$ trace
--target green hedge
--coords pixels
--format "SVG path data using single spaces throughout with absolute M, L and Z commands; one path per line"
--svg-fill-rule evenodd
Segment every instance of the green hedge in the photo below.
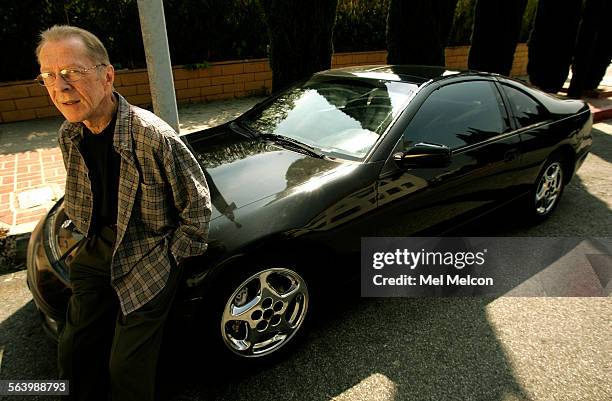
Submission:
M 50 0 L 21 0 L 0 3 L 0 45 L 6 54 L 11 55 L 11 62 L 0 63 L 1 81 L 7 81 L 33 78 L 37 73 L 38 67 L 33 53 L 41 30 L 54 24 L 67 24 L 79 26 L 95 33 L 106 45 L 112 62 L 118 68 L 141 68 L 146 66 L 136 0 L 68 0 L 63 2 Z M 200 64 L 205 61 L 216 61 L 267 57 L 268 36 L 261 8 L 257 0 L 165 0 L 164 4 L 170 51 L 173 64 Z

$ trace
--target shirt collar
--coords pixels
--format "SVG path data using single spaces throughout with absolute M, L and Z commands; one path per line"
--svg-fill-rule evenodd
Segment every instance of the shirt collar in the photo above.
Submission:
M 130 134 L 130 127 L 131 123 L 130 112 L 130 105 L 125 98 L 115 91 L 114 93 L 118 101 L 118 105 L 116 119 L 114 134 L 113 145 L 116 149 L 121 149 L 132 150 L 132 142 Z
M 124 97 L 117 92 L 113 92 L 118 102 L 115 126 L 113 138 L 113 147 L 119 150 L 121 149 L 132 150 L 132 142 L 129 133 L 130 131 L 129 127 L 131 123 L 130 114 L 130 105 Z M 66 127 L 66 134 L 70 140 L 78 144 L 82 140 L 83 130 L 83 122 L 77 123 L 69 123 Z

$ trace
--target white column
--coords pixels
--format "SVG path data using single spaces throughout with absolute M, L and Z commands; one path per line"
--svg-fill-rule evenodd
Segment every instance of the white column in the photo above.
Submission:
M 168 42 L 163 5 L 162 0 L 137 0 L 149 80 L 154 113 L 179 132 L 179 124 L 177 107 Z

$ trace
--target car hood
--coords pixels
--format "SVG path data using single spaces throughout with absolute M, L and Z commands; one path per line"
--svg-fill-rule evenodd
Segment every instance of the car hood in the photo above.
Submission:
M 321 159 L 286 149 L 274 143 L 256 138 L 251 138 L 233 131 L 226 125 L 216 128 L 191 134 L 186 138 L 193 150 L 204 171 L 211 194 L 212 212 L 211 219 L 230 214 L 235 210 L 268 197 L 281 198 L 304 189 L 318 187 L 335 175 L 345 175 L 342 173 L 357 163 L 330 159 Z

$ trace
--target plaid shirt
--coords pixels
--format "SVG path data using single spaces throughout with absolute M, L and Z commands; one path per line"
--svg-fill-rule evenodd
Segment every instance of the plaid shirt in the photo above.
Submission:
M 202 170 L 195 158 L 170 126 L 152 113 L 130 105 L 121 95 L 117 94 L 118 102 L 117 117 L 112 146 L 121 157 L 118 199 L 117 224 L 117 236 L 111 266 L 111 283 L 118 295 L 122 312 L 126 315 L 144 305 L 163 289 L 172 266 L 169 250 L 179 264 L 186 257 L 202 254 L 207 248 L 206 242 L 211 212 L 209 190 Z M 60 128 L 59 142 L 67 172 L 64 203 L 64 210 L 80 232 L 89 237 L 93 203 L 88 170 L 79 149 L 83 128 L 82 123 L 72 123 L 65 121 Z

